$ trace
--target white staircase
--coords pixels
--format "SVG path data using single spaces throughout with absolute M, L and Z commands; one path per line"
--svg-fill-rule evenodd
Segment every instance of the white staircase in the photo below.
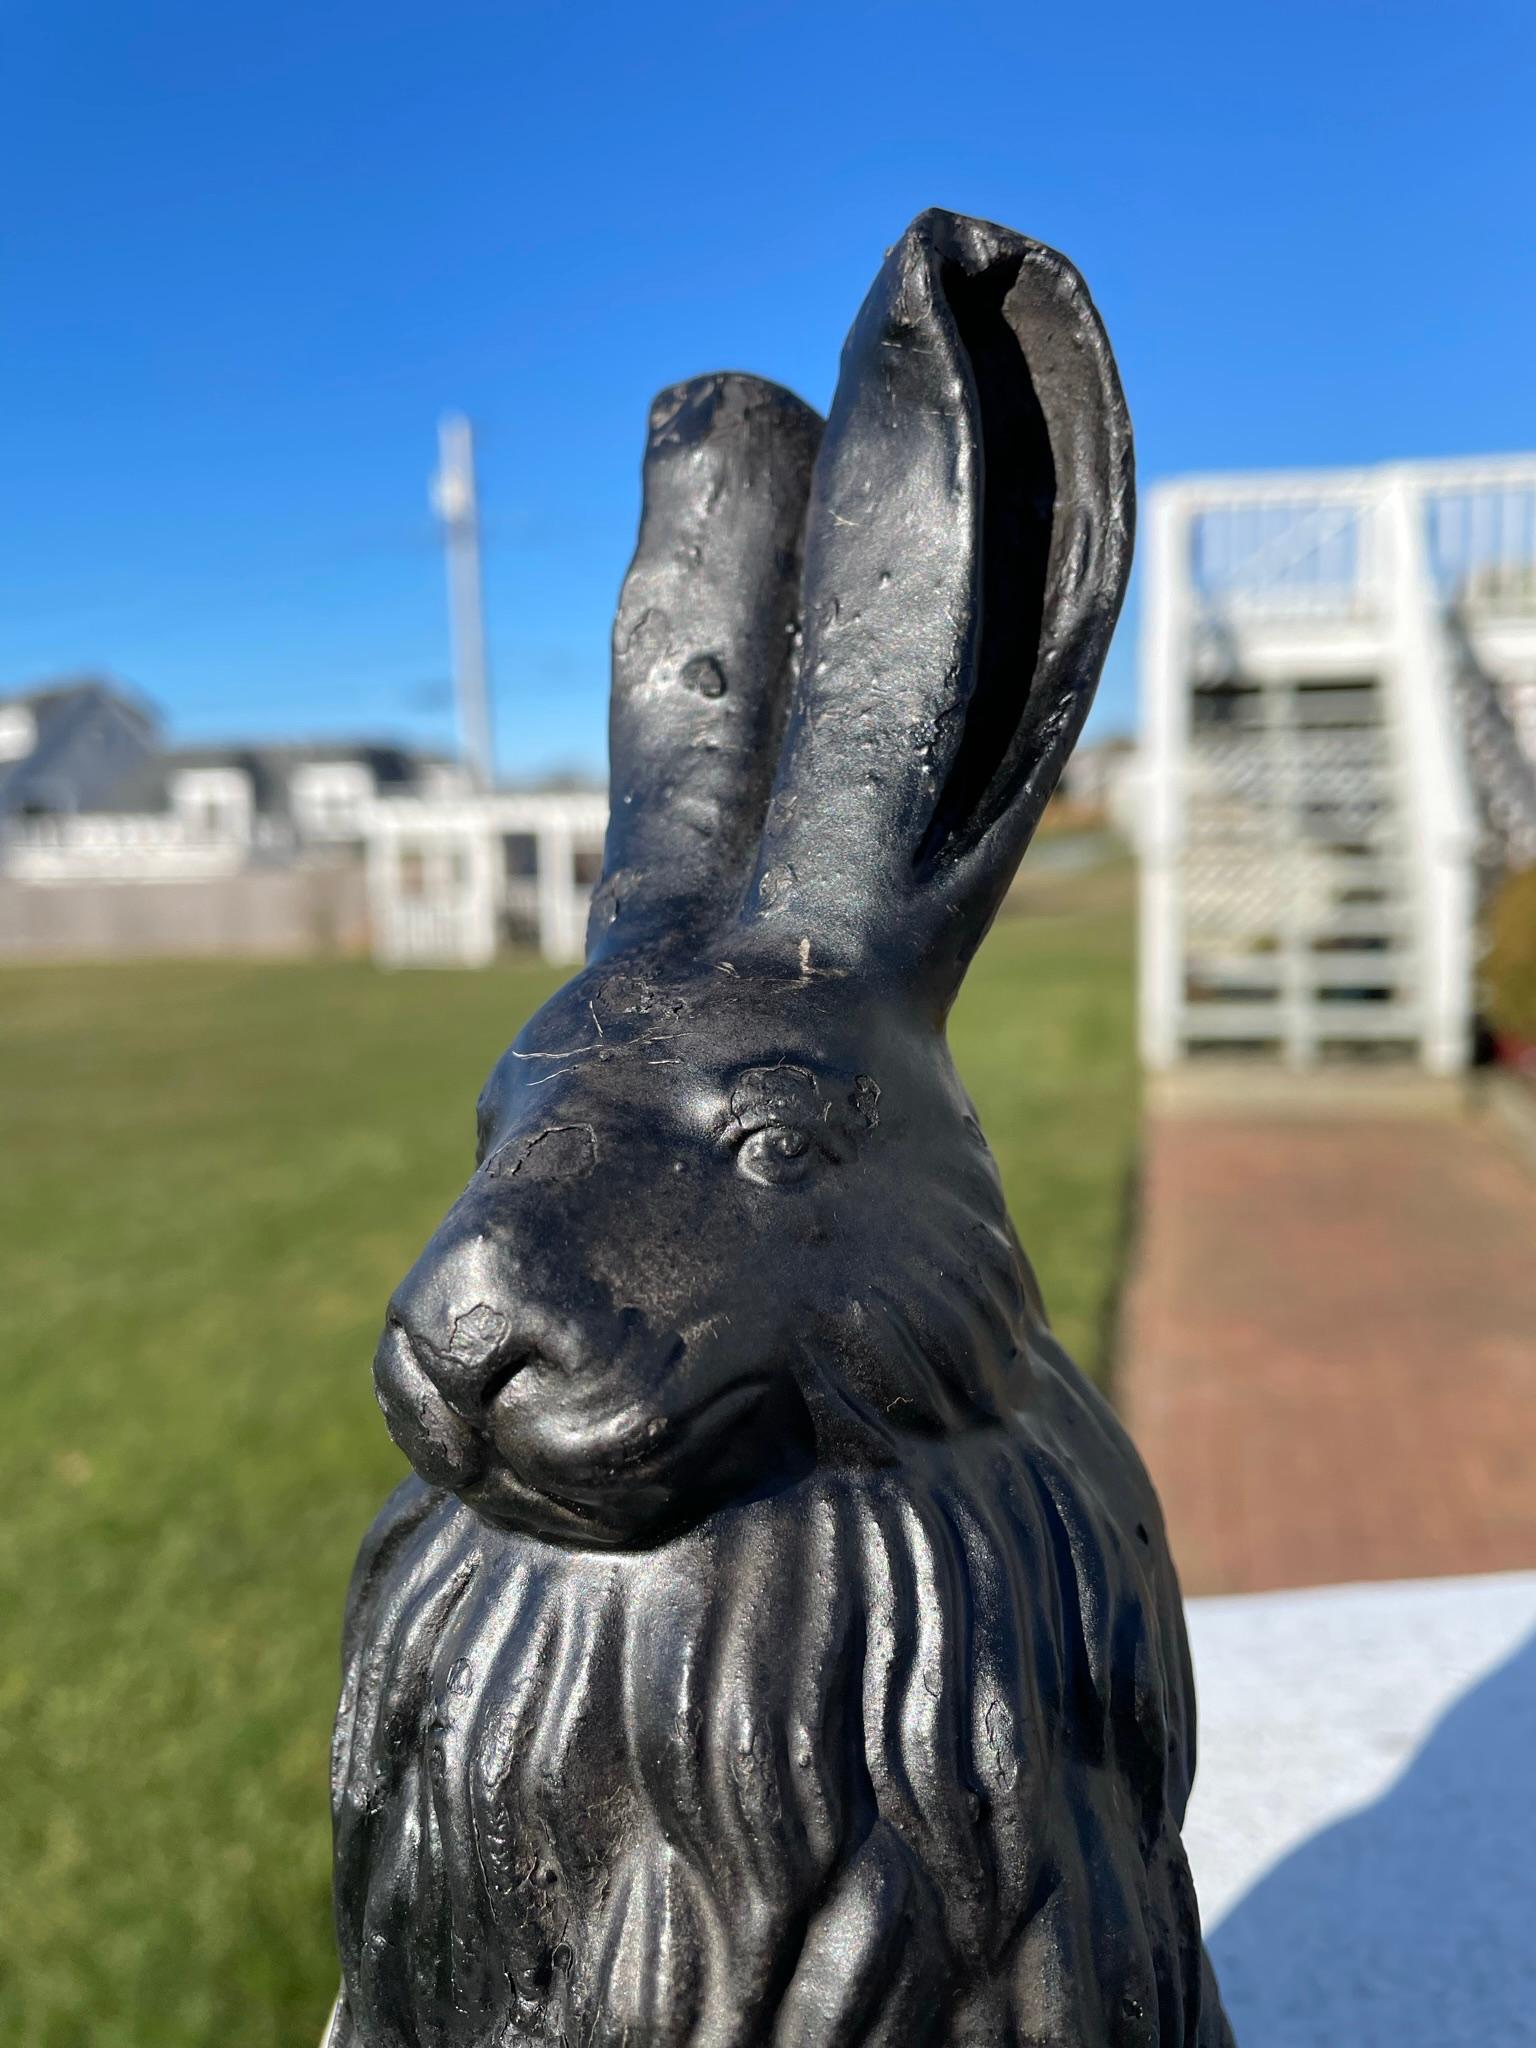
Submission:
M 1207 1047 L 1280 1044 L 1293 1059 L 1311 1060 L 1338 1041 L 1416 1045 L 1420 1027 L 1411 876 L 1401 789 L 1378 682 L 1280 682 L 1203 689 L 1194 700 L 1188 755 L 1185 832 L 1180 875 L 1184 914 L 1184 1036 Z
M 1376 471 L 1174 484 L 1152 494 L 1143 649 L 1144 723 L 1141 790 L 1143 1054 L 1156 1067 L 1208 1052 L 1256 1052 L 1299 1065 L 1366 1054 L 1409 1057 L 1440 1073 L 1464 1065 L 1470 1042 L 1474 918 L 1479 874 L 1518 854 L 1518 820 L 1536 752 L 1536 459 L 1489 464 L 1396 466 Z

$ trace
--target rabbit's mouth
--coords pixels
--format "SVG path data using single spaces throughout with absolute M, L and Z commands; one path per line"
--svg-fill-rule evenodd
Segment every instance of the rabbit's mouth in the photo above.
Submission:
M 760 1402 L 770 1387 L 767 1375 L 750 1373 L 676 1411 L 648 1414 L 633 1408 L 611 1422 L 584 1430 L 578 1425 L 567 1433 L 572 1451 L 603 1470 L 614 1482 L 638 1474 L 676 1454 L 678 1447 L 701 1434 L 731 1428 Z M 487 1403 L 487 1432 L 494 1447 L 512 1459 L 527 1434 L 527 1421 L 512 1385 L 518 1374 L 534 1361 L 525 1354 L 498 1375 L 499 1384 Z
M 489 1433 L 498 1454 L 474 1488 L 472 1503 L 494 1519 L 548 1525 L 548 1509 L 556 1510 L 563 1534 L 581 1533 L 594 1542 L 634 1541 L 644 1527 L 660 1534 L 663 1527 L 705 1511 L 729 1489 L 738 1465 L 747 1461 L 732 1448 L 748 1438 L 761 1454 L 754 1422 L 772 1405 L 775 1384 L 767 1375 L 749 1375 L 714 1390 L 688 1408 L 666 1414 L 626 1415 L 588 1433 L 540 1432 L 532 1439 L 519 1414 L 492 1414 Z M 540 1513 L 530 1518 L 530 1500 L 538 1501 Z
M 508 1346 L 497 1359 L 476 1402 L 452 1400 L 436 1382 L 443 1363 L 423 1355 L 404 1327 L 392 1322 L 383 1333 L 375 1360 L 376 1391 L 392 1436 L 424 1480 L 452 1491 L 492 1523 L 543 1536 L 603 1545 L 648 1543 L 700 1518 L 730 1496 L 760 1483 L 765 1463 L 781 1475 L 809 1464 L 809 1422 L 793 1380 L 755 1362 L 729 1369 L 718 1354 L 693 1352 L 680 1336 L 656 1352 L 621 1342 L 604 1366 L 572 1367 L 537 1349 Z M 773 1441 L 783 1447 L 778 1461 L 765 1454 Z
M 801 1432 L 785 1427 L 786 1384 L 773 1374 L 749 1371 L 702 1391 L 696 1398 L 663 1407 L 644 1400 L 607 1410 L 578 1400 L 563 1413 L 558 1389 L 539 1384 L 540 1375 L 515 1375 L 502 1390 L 487 1420 L 492 1457 L 462 1497 L 491 1519 L 536 1531 L 605 1544 L 651 1541 L 703 1515 L 746 1484 L 763 1461 L 765 1440 L 793 1442 Z

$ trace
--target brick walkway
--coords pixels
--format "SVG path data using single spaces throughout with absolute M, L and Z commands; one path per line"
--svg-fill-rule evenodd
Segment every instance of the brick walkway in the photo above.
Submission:
M 1299 1121 L 1222 1114 L 1149 1118 L 1139 1259 L 1126 1306 L 1120 1385 L 1122 1406 L 1162 1495 L 1185 1591 L 1199 1593 L 1536 1567 L 1536 1179 L 1490 1130 L 1456 1117 Z

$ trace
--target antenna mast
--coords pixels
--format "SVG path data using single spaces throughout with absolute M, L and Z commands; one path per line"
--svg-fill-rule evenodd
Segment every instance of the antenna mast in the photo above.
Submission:
M 462 759 L 476 791 L 490 789 L 494 775 L 481 577 L 478 511 L 472 431 L 468 418 L 452 413 L 441 420 L 439 435 L 439 467 L 431 486 L 433 506 L 443 528 L 447 564 L 454 677 Z

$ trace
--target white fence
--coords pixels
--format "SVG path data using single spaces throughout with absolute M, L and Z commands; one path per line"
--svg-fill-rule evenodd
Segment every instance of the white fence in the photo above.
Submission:
M 249 863 L 252 839 L 214 831 L 177 813 L 118 814 L 66 814 L 24 819 L 7 825 L 0 837 L 0 870 L 15 880 L 35 883 L 179 881 L 233 873 Z
M 370 905 L 376 957 L 388 965 L 484 966 L 512 936 L 532 937 L 546 958 L 564 961 L 581 959 L 592 886 L 599 872 L 607 815 L 605 794 L 530 791 L 436 800 L 394 799 L 371 805 L 365 819 Z

